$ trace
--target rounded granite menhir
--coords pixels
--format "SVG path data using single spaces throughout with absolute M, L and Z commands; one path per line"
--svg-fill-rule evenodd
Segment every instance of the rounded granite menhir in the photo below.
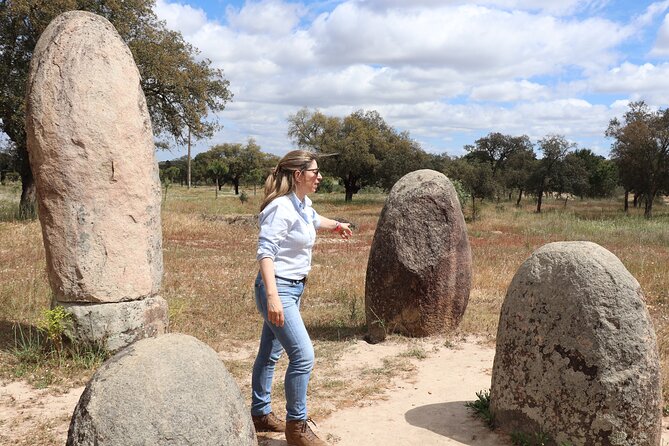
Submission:
M 535 251 L 521 266 L 512 280 L 502 307 L 497 336 L 491 388 L 491 406 L 496 426 L 508 432 L 524 432 L 530 434 L 541 431 L 551 436 L 556 444 L 569 444 L 583 446 L 607 445 L 640 446 L 659 446 L 661 427 L 661 396 L 660 369 L 655 335 L 639 284 L 615 255 L 595 243 L 587 242 L 559 242 L 547 244 Z
M 33 55 L 28 81 L 26 123 L 28 149 L 37 189 L 40 218 L 47 258 L 48 275 L 56 301 L 97 303 L 129 301 L 156 295 L 159 291 L 163 272 L 160 215 L 160 187 L 150 117 L 140 83 L 140 75 L 129 50 L 112 25 L 102 17 L 82 11 L 71 11 L 56 17 L 40 37 Z
M 411 336 L 425 336 L 444 332 L 454 328 L 459 324 L 467 305 L 471 284 L 471 253 L 464 219 L 456 191 L 447 177 L 438 172 L 430 170 L 418 170 L 405 175 L 393 186 L 380 216 L 370 251 L 366 277 L 365 296 L 367 326 L 371 342 L 382 341 L 388 333 L 397 332 Z
M 142 445 L 207 446 L 215 445 L 256 446 L 257 441 L 250 413 L 236 383 L 214 350 L 194 337 L 181 334 L 167 334 L 158 337 L 140 340 L 120 351 L 101 366 L 87 384 L 74 411 L 68 433 L 67 446 L 121 446 Z

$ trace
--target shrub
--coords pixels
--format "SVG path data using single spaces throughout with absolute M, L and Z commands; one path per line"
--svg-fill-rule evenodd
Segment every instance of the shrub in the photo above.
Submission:
M 465 403 L 465 406 L 473 411 L 475 416 L 480 417 L 491 429 L 494 425 L 494 417 L 491 411 L 490 404 L 491 403 L 489 390 L 481 390 L 480 392 L 476 392 L 477 400 Z
M 462 209 L 466 209 L 465 208 L 471 197 L 469 193 L 466 190 L 462 183 L 458 180 L 454 179 L 449 179 L 453 185 L 458 196 L 459 201 Z
M 46 335 L 47 339 L 51 342 L 57 353 L 62 352 L 63 343 L 63 339 L 72 329 L 72 314 L 66 311 L 64 307 L 60 306 L 57 306 L 52 309 L 43 311 L 42 317 L 38 323 L 38 328 Z

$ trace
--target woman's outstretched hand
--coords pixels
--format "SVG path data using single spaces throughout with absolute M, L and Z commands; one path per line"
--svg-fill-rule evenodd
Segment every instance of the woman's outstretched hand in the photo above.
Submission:
M 352 231 L 350 228 L 350 223 L 338 223 L 334 230 L 336 232 L 340 235 L 342 239 L 349 239 L 352 235 Z

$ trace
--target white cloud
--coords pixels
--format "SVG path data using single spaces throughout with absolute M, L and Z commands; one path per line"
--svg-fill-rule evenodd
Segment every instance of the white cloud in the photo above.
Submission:
M 571 14 L 582 11 L 596 11 L 602 9 L 605 5 L 609 3 L 609 0 L 561 0 L 557 1 L 553 0 L 491 0 L 484 2 L 488 5 L 510 9 L 515 9 L 536 11 L 540 11 L 548 14 L 563 15 Z
M 649 5 L 644 12 L 634 17 L 631 23 L 631 26 L 639 30 L 650 25 L 654 21 L 656 16 L 666 11 L 669 7 L 669 0 L 662 0 L 664 1 L 654 2 Z
M 246 32 L 254 34 L 261 34 L 282 35 L 291 32 L 299 22 L 301 17 L 304 12 L 303 7 L 298 4 L 292 3 L 287 3 L 277 0 L 262 0 L 258 2 L 249 1 L 239 10 L 229 6 L 226 10 L 227 19 L 230 26 L 242 32 Z
M 207 23 L 207 18 L 205 13 L 202 9 L 194 8 L 190 5 L 176 2 L 168 2 L 168 0 L 156 0 L 155 11 L 158 17 L 166 21 L 168 27 L 179 30 L 185 35 L 189 35 L 196 31 Z
M 657 65 L 646 63 L 639 65 L 626 62 L 590 80 L 592 91 L 599 92 L 624 94 L 632 100 L 645 100 L 651 104 L 664 104 L 669 103 L 669 63 L 664 63 Z
M 275 21 L 284 24 L 277 28 L 258 26 L 252 32 L 216 23 L 200 23 L 200 11 L 182 6 L 168 8 L 162 0 L 159 12 L 167 14 L 164 18 L 218 66 L 223 67 L 230 77 L 253 77 L 298 72 L 308 77 L 324 70 L 345 71 L 349 66 L 364 65 L 391 68 L 395 73 L 418 74 L 425 80 L 437 73 L 448 72 L 447 81 L 475 87 L 478 81 L 507 81 L 554 73 L 566 67 L 578 67 L 589 70 L 595 65 L 609 63 L 615 60 L 615 45 L 628 35 L 623 28 L 611 22 L 596 18 L 566 21 L 547 16 L 540 16 L 519 12 L 509 12 L 476 6 L 441 7 L 416 11 L 412 14 L 374 11 L 351 2 L 339 4 L 332 12 L 319 16 L 309 27 L 297 28 L 295 9 L 281 8 L 278 2 L 253 3 L 242 8 L 235 17 L 236 23 L 251 22 L 251 11 L 272 7 L 285 12 L 290 18 Z M 196 27 L 182 25 L 193 22 L 200 24 Z M 180 11 L 179 19 L 174 18 L 174 11 Z M 196 17 L 189 20 L 188 11 Z
M 570 139 L 604 138 L 604 132 L 610 119 L 620 115 L 620 109 L 610 108 L 604 105 L 595 105 L 578 98 L 565 99 L 524 103 L 507 107 L 485 104 L 451 104 L 440 102 L 424 102 L 407 107 L 399 104 L 388 106 L 380 105 L 376 108 L 388 121 L 401 130 L 410 130 L 412 136 L 435 152 L 442 152 L 447 149 L 450 155 L 463 155 L 462 146 L 492 131 L 498 131 L 506 134 L 517 135 L 527 134 L 533 142 L 549 134 L 564 134 Z M 583 147 L 596 148 L 601 155 L 608 156 L 608 143 L 604 140 L 599 146 L 581 144 Z M 459 135 L 460 145 L 453 145 L 453 135 Z
M 380 11 L 364 8 L 355 3 L 348 2 L 338 5 L 331 13 L 320 15 L 310 30 L 316 44 L 317 57 L 326 65 L 365 63 L 393 66 L 449 67 L 462 73 L 494 72 L 497 76 L 526 77 L 554 72 L 567 65 L 589 68 L 596 64 L 611 62 L 615 59 L 614 47 L 628 36 L 628 31 L 613 22 L 596 18 L 581 20 L 562 20 L 549 16 L 516 11 L 510 12 L 478 6 L 437 7 L 429 9 L 417 9 L 409 13 L 397 10 Z
M 236 97 L 219 116 L 225 127 L 210 143 L 256 138 L 264 149 L 283 154 L 291 146 L 286 137 L 287 117 L 304 105 L 330 115 L 344 116 L 358 109 L 377 109 L 389 124 L 435 149 L 461 150 L 463 138 L 471 138 L 466 143 L 492 131 L 528 135 L 535 140 L 551 133 L 565 134 L 569 139 L 602 138 L 609 120 L 624 111 L 628 100 L 642 98 L 656 104 L 669 103 L 669 64 L 633 63 L 626 61 L 620 49 L 642 39 L 669 1 L 655 2 L 625 23 L 607 20 L 597 12 L 608 4 L 607 0 L 478 0 L 341 0 L 317 16 L 304 5 L 280 0 L 252 1 L 237 9 L 228 7 L 223 22 L 207 19 L 202 10 L 187 5 L 188 0 L 157 0 L 156 12 L 224 72 Z M 658 34 L 654 55 L 669 55 L 669 17 Z M 596 104 L 595 94 L 606 98 Z
M 548 88 L 543 85 L 527 81 L 526 79 L 519 82 L 511 81 L 487 84 L 479 86 L 473 88 L 470 97 L 475 100 L 508 102 L 521 100 L 530 101 L 535 101 L 548 98 L 549 94 Z
M 654 48 L 652 49 L 650 54 L 656 56 L 669 56 L 669 14 L 666 15 L 660 28 L 658 32 Z
M 609 3 L 609 0 L 562 0 L 558 1 L 554 0 L 483 0 L 476 2 L 477 4 L 494 8 L 508 10 L 513 10 L 536 11 L 549 14 L 560 15 L 570 14 L 579 11 L 588 11 L 599 10 Z M 427 7 L 438 7 L 448 5 L 452 6 L 470 4 L 474 2 L 466 0 L 413 0 L 409 2 L 405 0 L 358 0 L 359 3 L 371 9 L 381 10 L 394 9 L 411 9 Z
M 465 86 L 461 81 L 444 77 L 440 79 L 423 79 L 415 76 L 419 73 L 408 73 L 388 67 L 377 68 L 358 64 L 339 69 L 313 71 L 307 74 L 293 73 L 293 80 L 284 84 L 264 85 L 261 91 L 254 92 L 254 97 L 262 96 L 272 101 L 278 98 L 282 102 L 301 106 L 318 107 L 333 107 L 343 103 L 352 107 L 360 107 L 366 104 L 393 104 L 397 103 L 410 104 L 439 97 L 453 97 L 465 90 Z M 295 85 L 295 88 L 284 88 L 284 85 Z

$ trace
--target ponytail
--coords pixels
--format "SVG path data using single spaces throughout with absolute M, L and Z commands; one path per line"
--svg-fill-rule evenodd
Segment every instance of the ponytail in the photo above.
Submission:
M 265 197 L 261 205 L 260 212 L 274 199 L 291 193 L 294 189 L 294 172 L 302 170 L 308 167 L 311 162 L 317 159 L 316 153 L 302 150 L 295 150 L 286 154 L 272 171 L 265 181 Z

